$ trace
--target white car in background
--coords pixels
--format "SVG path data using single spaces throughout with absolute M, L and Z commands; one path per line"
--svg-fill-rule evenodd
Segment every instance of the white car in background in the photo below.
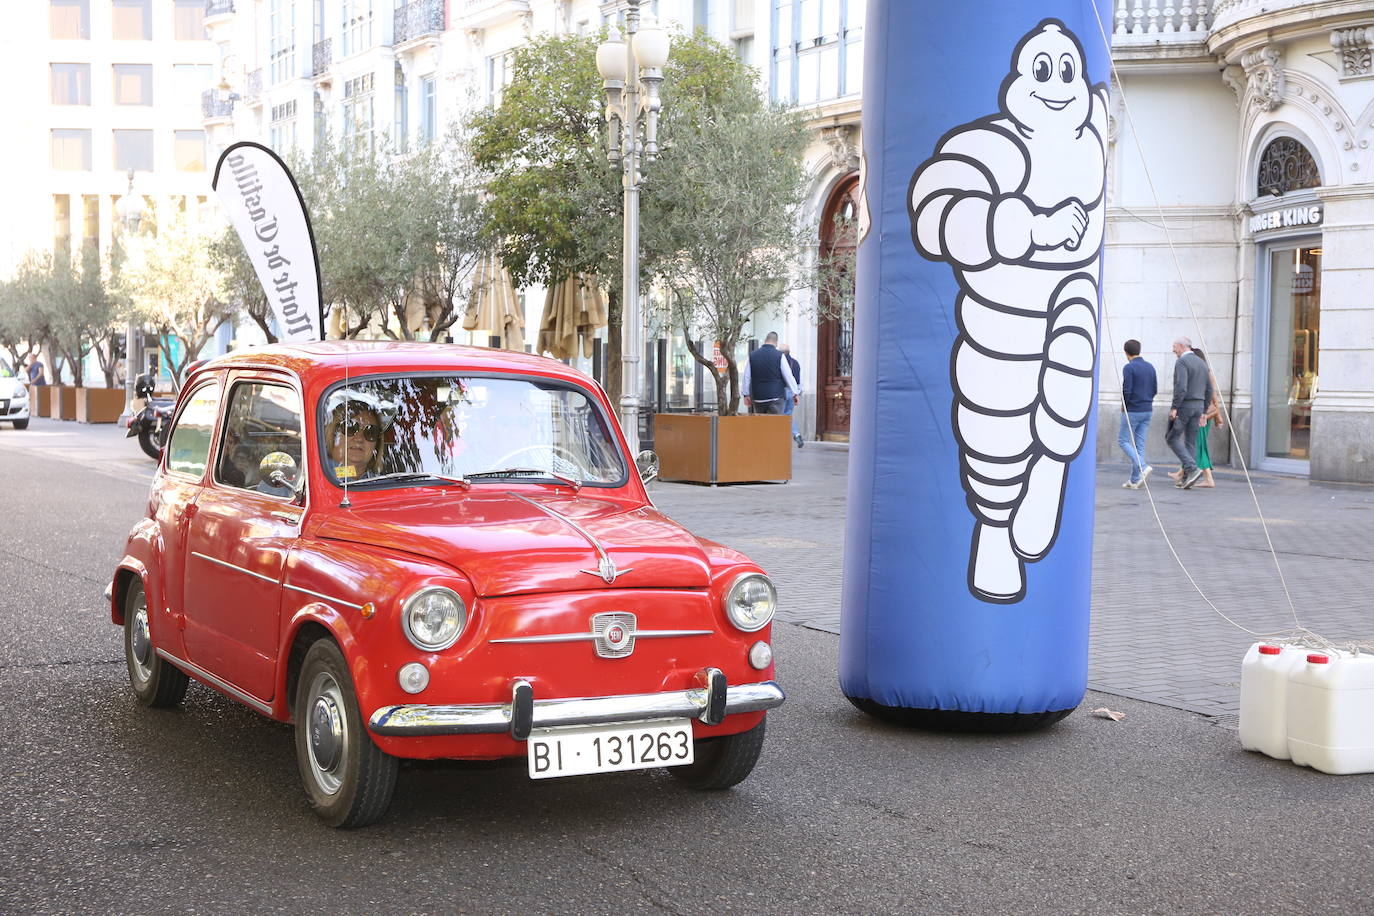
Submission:
M 18 431 L 28 427 L 30 414 L 30 405 L 28 389 L 23 380 L 18 377 L 10 366 L 4 359 L 0 358 L 0 421 L 9 421 Z

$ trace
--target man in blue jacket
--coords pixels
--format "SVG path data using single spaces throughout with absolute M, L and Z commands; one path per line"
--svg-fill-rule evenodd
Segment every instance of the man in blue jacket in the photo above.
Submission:
M 1154 367 L 1141 357 L 1141 343 L 1131 338 L 1124 345 L 1127 363 L 1123 370 L 1122 388 L 1123 410 L 1119 429 L 1118 444 L 1131 463 L 1131 476 L 1123 487 L 1129 489 L 1139 489 L 1154 469 L 1144 461 L 1147 431 L 1152 417 L 1152 403 L 1157 391 L 1157 375 Z
M 778 337 L 777 332 L 768 332 L 765 343 L 752 352 L 745 363 L 742 387 L 745 402 L 754 414 L 782 414 L 784 398 L 797 398 L 801 390 L 794 377 L 789 363 L 777 347 Z

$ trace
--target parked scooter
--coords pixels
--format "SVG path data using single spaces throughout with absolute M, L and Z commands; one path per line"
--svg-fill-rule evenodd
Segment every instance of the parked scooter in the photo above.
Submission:
M 175 399 L 154 397 L 155 382 L 152 374 L 144 374 L 136 377 L 134 391 L 135 397 L 129 406 L 128 432 L 126 438 L 137 436 L 142 450 L 154 460 L 160 460 L 167 438 L 175 405 Z

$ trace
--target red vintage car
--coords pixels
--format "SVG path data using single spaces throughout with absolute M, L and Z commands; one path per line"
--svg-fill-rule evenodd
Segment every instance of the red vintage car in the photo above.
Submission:
M 332 826 L 358 826 L 377 820 L 390 803 L 399 758 L 526 758 L 531 779 L 662 766 L 699 788 L 726 788 L 750 774 L 764 741 L 765 711 L 782 703 L 769 642 L 777 592 L 759 567 L 737 551 L 693 536 L 653 507 L 605 395 L 592 380 L 556 361 L 517 353 L 428 343 L 324 342 L 261 348 L 216 359 L 195 370 L 183 389 L 144 517 L 133 527 L 109 592 L 113 622 L 123 627 L 127 667 L 135 694 L 148 707 L 177 705 L 192 677 L 271 718 L 294 722 L 299 767 L 310 804 Z

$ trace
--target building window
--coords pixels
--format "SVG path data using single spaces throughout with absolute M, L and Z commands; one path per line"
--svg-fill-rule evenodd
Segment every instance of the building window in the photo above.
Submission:
M 433 75 L 420 78 L 420 110 L 419 141 L 421 146 L 427 145 L 435 140 L 437 133 L 437 114 L 436 81 Z
M 67 170 L 88 171 L 92 170 L 91 133 L 90 129 L 52 129 L 51 134 L 51 167 L 56 170 Z
M 342 5 L 343 18 L 341 31 L 342 45 L 342 56 L 348 56 L 367 49 L 372 46 L 373 0 L 343 0 Z
M 83 205 L 82 224 L 82 245 L 84 250 L 97 250 L 99 245 L 99 203 L 100 199 L 98 195 L 83 195 L 82 200 Z
M 201 130 L 175 130 L 174 135 L 174 163 L 177 170 L 184 171 L 205 171 L 206 167 L 205 142 L 205 132 Z
M 295 21 L 296 5 L 295 0 L 272 0 L 269 12 L 270 44 L 270 62 L 271 80 L 275 84 L 297 76 L 295 65 Z
M 856 94 L 861 91 L 863 22 L 866 10 L 866 0 L 772 0 L 772 52 L 771 93 L 775 100 L 807 105 Z
M 88 40 L 90 36 L 89 0 L 50 0 L 50 37 L 54 39 L 67 39 Z
M 114 104 L 119 105 L 128 105 L 149 106 L 153 105 L 152 88 L 152 66 L 147 64 L 113 64 Z
M 211 86 L 213 78 L 212 66 L 207 64 L 173 64 L 173 88 L 176 104 L 182 106 L 194 106 L 198 109 L 201 103 L 202 91 Z
M 54 63 L 50 65 L 51 100 L 54 105 L 87 105 L 91 104 L 90 65 L 85 63 Z
M 152 40 L 152 21 L 151 0 L 113 0 L 112 19 L 112 37 L 117 40 Z
M 394 135 L 393 139 L 397 150 L 405 153 L 408 149 L 409 120 L 408 115 L 408 89 L 402 69 L 398 62 L 395 68 L 394 106 L 395 112 Z
M 269 143 L 272 148 L 280 153 L 287 153 L 296 146 L 296 124 L 297 104 L 295 100 L 290 100 L 279 105 L 272 106 L 270 110 Z
M 117 129 L 113 131 L 114 167 L 117 171 L 126 172 L 130 170 L 141 171 L 153 171 L 154 157 L 153 130 Z
M 205 4 L 204 0 L 175 0 L 174 9 L 174 36 L 176 40 L 206 40 L 206 33 L 203 23 Z
M 59 194 L 53 195 L 54 207 L 54 246 L 57 252 L 69 254 L 71 249 L 70 245 L 71 235 L 71 199 L 69 195 Z
M 754 41 L 753 35 L 734 39 L 734 47 L 737 60 L 747 65 L 752 65 Z
M 495 108 L 500 106 L 505 86 L 509 85 L 513 74 L 514 52 L 508 52 L 501 54 L 495 55 L 487 59 L 488 105 Z
M 344 85 L 343 120 L 343 148 L 350 153 L 372 155 L 374 148 L 373 126 L 374 122 L 374 76 L 370 73 L 346 81 Z
M 1256 196 L 1272 195 L 1279 196 L 1289 191 L 1320 187 L 1322 182 L 1319 169 L 1312 155 L 1303 144 L 1293 138 L 1281 137 L 1268 144 L 1261 156 L 1258 170 Z

